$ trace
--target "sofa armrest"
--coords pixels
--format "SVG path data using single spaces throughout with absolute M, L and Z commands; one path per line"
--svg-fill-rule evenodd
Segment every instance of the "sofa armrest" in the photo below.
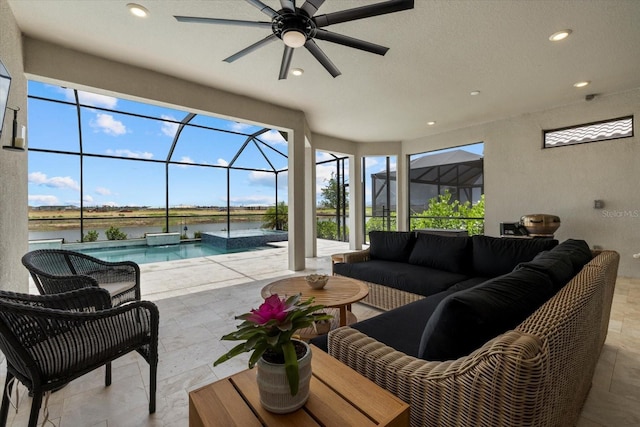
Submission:
M 411 425 L 430 426 L 455 425 L 509 425 L 511 421 L 528 420 L 533 422 L 532 426 L 541 421 L 539 408 L 543 406 L 544 394 L 542 390 L 545 370 L 548 360 L 543 353 L 543 343 L 535 336 L 517 331 L 510 331 L 495 338 L 468 356 L 452 361 L 438 362 L 428 361 L 409 356 L 349 327 L 343 327 L 329 333 L 328 349 L 331 355 L 392 393 L 410 405 Z
M 370 253 L 369 249 L 365 249 L 360 251 L 348 252 L 343 254 L 343 263 L 352 263 L 365 262 L 370 260 Z

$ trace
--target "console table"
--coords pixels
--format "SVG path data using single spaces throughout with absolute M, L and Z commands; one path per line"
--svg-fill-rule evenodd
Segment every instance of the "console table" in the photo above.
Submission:
M 394 427 L 409 426 L 409 405 L 316 347 L 311 346 L 313 354 L 312 359 L 312 375 L 309 400 L 301 409 L 289 414 L 275 414 L 267 411 L 260 405 L 255 369 L 243 371 L 229 377 L 195 390 L 189 393 L 189 427 L 236 426 L 248 427 L 255 426 L 290 426 L 295 427 L 316 426 L 387 426 Z

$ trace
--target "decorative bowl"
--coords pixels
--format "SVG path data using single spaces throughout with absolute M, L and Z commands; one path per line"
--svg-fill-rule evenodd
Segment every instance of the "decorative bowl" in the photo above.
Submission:
M 305 276 L 306 283 L 307 282 L 311 288 L 316 289 L 323 289 L 327 282 L 328 282 L 329 276 L 325 274 L 313 274 Z

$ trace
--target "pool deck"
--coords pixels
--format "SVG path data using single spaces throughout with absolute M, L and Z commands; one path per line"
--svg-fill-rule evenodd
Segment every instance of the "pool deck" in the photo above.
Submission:
M 160 311 L 160 322 L 157 411 L 153 416 L 148 414 L 149 367 L 137 353 L 125 355 L 113 362 L 113 384 L 104 388 L 104 369 L 98 369 L 76 380 L 50 396 L 48 406 L 50 418 L 56 426 L 125 427 L 178 427 L 188 425 L 188 392 L 247 368 L 248 354 L 241 355 L 214 368 L 212 362 L 236 343 L 220 340 L 221 336 L 233 330 L 238 323 L 233 317 L 258 306 L 261 301 L 260 290 L 264 285 L 283 277 L 316 273 L 331 273 L 330 254 L 348 251 L 347 243 L 318 240 L 318 257 L 306 259 L 307 270 L 296 272 L 288 270 L 286 241 L 272 251 L 247 252 L 141 265 L 142 298 L 156 302 Z M 640 360 L 640 324 L 637 320 L 640 280 L 619 277 L 616 286 L 610 329 L 578 427 L 596 427 L 620 425 L 640 425 L 640 414 L 637 360 Z M 9 426 L 25 426 L 28 418 L 31 400 L 23 386 L 19 386 L 20 396 L 19 412 L 9 411 Z M 360 320 L 376 315 L 378 311 L 358 303 L 353 305 L 353 310 Z M 0 364 L 0 383 L 4 384 L 5 365 L 3 360 Z

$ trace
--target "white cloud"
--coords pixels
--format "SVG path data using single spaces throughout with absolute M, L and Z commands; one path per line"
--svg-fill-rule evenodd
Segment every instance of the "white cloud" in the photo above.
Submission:
M 326 164 L 322 165 L 316 165 L 316 193 L 319 199 L 321 196 L 321 189 L 325 187 L 327 183 L 331 178 L 331 173 L 334 172 L 335 174 L 335 164 Z
M 90 121 L 90 126 L 95 129 L 109 135 L 116 136 L 122 135 L 127 133 L 127 130 L 124 124 L 120 121 L 114 119 L 112 115 L 107 114 L 103 113 L 96 113 L 96 119 Z
M 96 193 L 103 196 L 110 195 L 112 194 L 111 190 L 107 188 L 102 187 L 98 187 L 95 189 L 95 193 Z
M 195 164 L 195 161 L 191 158 L 187 156 L 182 156 L 178 161 L 178 162 L 185 163 L 187 164 L 179 164 L 174 166 L 176 166 L 180 168 L 187 168 L 191 166 L 187 165 L 188 164 Z
M 173 138 L 178 130 L 179 124 L 177 123 L 167 121 L 163 121 L 161 127 L 161 132 L 165 135 Z M 176 119 L 174 117 L 167 115 L 162 115 L 161 117 L 162 119 L 175 121 Z
M 221 158 L 220 157 L 217 161 L 216 165 L 221 166 L 227 166 L 230 164 L 227 161 Z
M 54 206 L 61 205 L 57 197 L 50 195 L 29 195 L 28 197 L 29 205 L 38 206 Z
M 370 157 L 365 157 L 365 167 L 368 169 L 378 164 L 378 160 L 376 158 Z
M 251 127 L 252 127 L 252 125 L 244 123 L 236 122 L 232 124 L 231 124 L 230 128 L 232 131 L 241 132 L 246 130 Z
M 114 97 L 92 93 L 80 91 L 78 91 L 79 103 L 92 106 L 112 109 L 116 107 L 118 99 Z M 73 98 L 73 92 L 71 91 L 71 98 Z
M 269 131 L 264 133 L 257 137 L 264 141 L 273 143 L 274 144 L 278 144 L 285 145 L 288 143 L 287 142 L 277 130 L 273 129 Z
M 328 152 L 320 151 L 316 151 L 316 162 L 319 162 L 331 160 L 335 160 L 335 157 L 329 153 Z
M 32 184 L 54 188 L 69 189 L 79 191 L 80 187 L 78 183 L 70 177 L 52 177 L 50 178 L 45 174 L 41 172 L 34 172 L 28 175 L 28 182 Z
M 275 174 L 270 172 L 258 171 L 251 171 L 248 177 L 250 184 L 258 186 L 263 186 L 273 188 L 275 185 Z M 288 176 L 288 172 L 278 173 L 278 188 L 284 188 L 287 186 Z
M 85 194 L 83 198 L 83 203 L 86 204 L 90 204 L 94 203 L 94 200 L 92 196 L 87 194 Z
M 119 149 L 115 150 L 110 149 L 106 150 L 106 154 L 121 157 L 134 158 L 149 159 L 153 158 L 153 153 L 147 152 L 136 152 L 126 149 Z

